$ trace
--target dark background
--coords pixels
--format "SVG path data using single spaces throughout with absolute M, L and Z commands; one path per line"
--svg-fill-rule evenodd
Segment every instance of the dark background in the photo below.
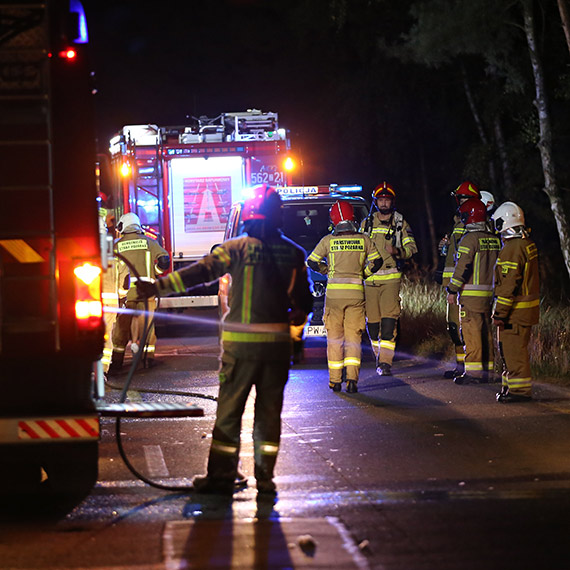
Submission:
M 515 36 L 512 56 L 524 84 L 519 93 L 507 92 L 504 84 L 490 79 L 489 66 L 477 55 L 466 55 L 441 65 L 429 66 L 399 51 L 416 20 L 410 8 L 427 2 L 404 0 L 397 2 L 354 0 L 201 0 L 152 2 L 148 0 L 86 1 L 94 68 L 96 73 L 99 150 L 106 151 L 109 138 L 125 124 L 154 123 L 161 126 L 186 124 L 189 116 L 209 116 L 255 108 L 279 113 L 280 125 L 290 131 L 292 150 L 302 165 L 294 176 L 294 184 L 360 183 L 368 200 L 374 187 L 385 179 L 397 190 L 397 206 L 414 228 L 420 249 L 417 260 L 422 267 L 431 266 L 434 244 L 429 235 L 426 195 L 431 204 L 437 239 L 448 231 L 455 204 L 448 194 L 466 178 L 494 194 L 498 203 L 513 198 L 524 208 L 543 256 L 546 275 L 562 291 L 567 284 L 555 226 L 547 197 L 542 190 L 543 181 L 536 141 L 536 112 L 533 106 L 533 81 L 523 34 Z M 553 95 L 561 90 L 558 78 L 570 62 L 555 3 L 549 3 L 549 14 L 540 9 L 537 25 L 552 82 L 552 102 L 561 186 L 569 179 L 565 158 L 568 148 L 568 99 Z M 510 112 L 503 122 L 516 186 L 507 192 L 501 180 L 490 180 L 487 158 L 497 150 L 482 144 L 465 93 L 462 69 L 466 72 L 484 120 L 500 105 Z

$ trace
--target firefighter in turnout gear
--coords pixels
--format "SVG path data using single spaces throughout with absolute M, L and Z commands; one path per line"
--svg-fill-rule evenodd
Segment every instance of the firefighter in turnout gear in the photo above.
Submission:
M 358 233 L 355 224 L 353 207 L 349 202 L 340 200 L 330 208 L 330 219 L 334 226 L 333 233 L 322 238 L 308 258 L 307 265 L 313 270 L 328 276 L 323 320 L 327 331 L 327 355 L 329 374 L 329 386 L 336 392 L 341 391 L 343 370 L 346 370 L 347 392 L 356 393 L 361 363 L 361 351 L 362 335 L 365 325 L 365 307 L 363 279 L 371 275 L 382 266 L 382 260 L 377 249 L 369 237 Z
M 499 348 L 503 362 L 502 385 L 501 391 L 497 395 L 497 401 L 504 403 L 530 401 L 532 388 L 528 346 L 532 327 L 539 322 L 539 276 L 538 253 L 535 243 L 529 238 L 529 232 L 525 227 L 524 213 L 520 207 L 512 202 L 506 202 L 499 206 L 493 215 L 496 230 L 500 233 L 503 244 L 495 270 L 495 306 L 492 317 L 497 330 Z
M 123 235 L 115 241 L 115 252 L 126 258 L 134 267 L 141 278 L 148 278 L 154 280 L 159 275 L 169 268 L 170 260 L 168 253 L 158 242 L 144 234 L 139 217 L 133 213 L 126 213 L 120 219 L 116 229 Z M 144 311 L 146 305 L 137 297 L 136 283 L 139 278 L 131 274 L 129 268 L 125 262 L 119 259 L 117 266 L 117 279 L 120 302 L 120 307 L 127 311 L 118 313 L 112 333 L 113 350 L 108 374 L 118 374 L 122 368 L 126 347 L 131 337 L 132 326 L 136 311 Z M 156 341 L 154 326 L 151 322 L 144 348 L 145 363 L 149 366 L 153 365 Z M 150 299 L 148 311 L 152 314 L 156 305 L 155 299 Z M 132 347 L 135 351 L 140 348 L 133 338 Z M 139 321 L 144 321 L 143 316 L 138 316 Z M 143 328 L 139 322 L 139 332 Z
M 491 308 L 493 293 L 493 282 L 494 268 L 500 248 L 500 241 L 488 228 L 486 206 L 478 199 L 472 198 L 463 203 L 459 209 L 459 215 L 465 224 L 466 232 L 459 243 L 457 260 L 453 274 L 447 287 L 448 294 L 447 299 L 449 304 L 459 303 L 461 331 L 465 345 L 465 371 L 454 378 L 455 383 L 462 384 L 472 381 L 481 382 L 493 381 L 494 369 L 494 355 L 491 322 Z
M 280 445 L 281 418 L 284 390 L 288 377 L 291 355 L 290 323 L 297 325 L 302 323 L 312 308 L 312 297 L 309 286 L 304 250 L 281 234 L 281 198 L 275 190 L 267 185 L 254 188 L 254 196 L 244 203 L 242 214 L 246 234 L 223 243 L 199 261 L 152 283 L 142 281 L 136 284 L 140 294 L 146 297 L 184 291 L 192 286 L 216 280 L 226 274 L 232 276 L 228 310 L 222 323 L 222 349 L 218 403 L 206 476 L 194 478 L 194 489 L 199 492 L 229 494 L 233 492 L 239 461 L 241 420 L 250 391 L 255 385 L 256 399 L 253 431 L 254 451 L 254 473 L 259 493 L 275 494 L 274 469 Z
M 401 311 L 400 298 L 401 272 L 400 265 L 402 260 L 410 259 L 417 251 L 417 247 L 412 230 L 401 214 L 395 210 L 396 193 L 385 181 L 372 192 L 372 207 L 369 215 L 361 224 L 360 231 L 371 237 L 383 261 L 383 267 L 365 280 L 365 292 L 367 327 L 368 333 L 376 360 L 378 374 L 388 376 L 392 374 L 391 370 L 395 349 L 397 330 L 397 323 Z
M 451 231 L 451 236 L 447 235 L 439 242 L 439 252 L 446 258 L 442 276 L 442 286 L 446 292 L 447 287 L 454 272 L 457 256 L 458 243 L 466 232 L 465 224 L 461 219 L 458 211 L 460 206 L 466 201 L 473 198 L 480 198 L 480 190 L 472 183 L 467 181 L 460 184 L 455 191 L 451 192 L 457 203 L 457 212 L 454 216 L 454 225 Z M 458 303 L 448 303 L 446 305 L 446 321 L 448 334 L 454 346 L 456 362 L 453 369 L 444 371 L 443 377 L 452 379 L 463 374 L 465 357 L 464 342 L 462 338 Z

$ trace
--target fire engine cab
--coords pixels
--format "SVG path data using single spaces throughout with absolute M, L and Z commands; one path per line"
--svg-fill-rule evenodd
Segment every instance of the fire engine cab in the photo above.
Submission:
M 224 113 L 215 118 L 199 117 L 190 126 L 162 127 L 155 125 L 125 125 L 110 142 L 111 165 L 114 182 L 113 194 L 117 219 L 125 212 L 137 213 L 144 228 L 164 246 L 171 255 L 172 270 L 197 260 L 209 253 L 213 246 L 222 241 L 232 203 L 241 200 L 244 190 L 250 186 L 265 183 L 277 186 L 286 186 L 290 181 L 292 160 L 289 155 L 290 143 L 285 129 L 278 126 L 278 113 L 249 110 L 244 112 Z M 215 306 L 217 302 L 216 286 L 203 287 L 192 290 L 193 294 L 161 299 L 161 308 L 182 308 L 196 306 Z

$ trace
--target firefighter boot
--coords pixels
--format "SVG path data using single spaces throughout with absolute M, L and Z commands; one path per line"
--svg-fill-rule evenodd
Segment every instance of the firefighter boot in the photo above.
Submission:
M 124 356 L 124 352 L 113 350 L 111 358 L 111 362 L 109 366 L 108 372 L 108 376 L 116 375 L 121 373 L 121 371 L 123 364 Z
M 357 393 L 358 389 L 357 388 L 357 382 L 354 380 L 348 380 L 347 383 L 347 387 L 346 389 L 347 393 Z

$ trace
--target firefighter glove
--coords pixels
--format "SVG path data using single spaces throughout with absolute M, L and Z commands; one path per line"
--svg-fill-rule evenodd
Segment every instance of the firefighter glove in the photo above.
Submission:
M 140 277 L 136 282 L 137 292 L 138 297 L 144 299 L 156 297 L 158 293 L 158 288 L 156 283 L 149 279 L 144 277 Z

